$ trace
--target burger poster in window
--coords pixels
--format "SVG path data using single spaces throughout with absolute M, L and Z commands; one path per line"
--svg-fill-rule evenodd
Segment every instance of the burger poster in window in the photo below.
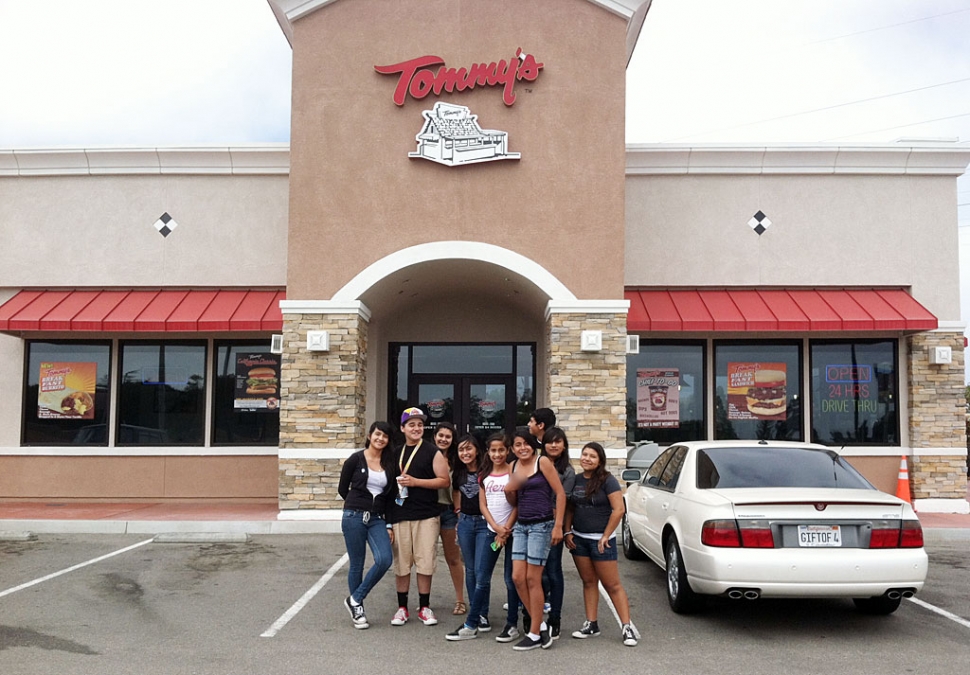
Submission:
M 236 355 L 235 377 L 234 410 L 241 412 L 279 412 L 279 395 L 280 355 L 269 353 L 250 353 Z
M 637 369 L 637 424 L 639 428 L 679 428 L 679 412 L 680 378 L 678 369 L 670 368 L 666 369 Z
M 728 363 L 728 400 L 727 419 L 732 420 L 750 420 L 754 419 L 783 420 L 787 419 L 787 363 L 763 362 L 742 363 Z
M 95 397 L 97 378 L 97 362 L 41 362 L 39 368 L 38 409 L 37 419 L 93 419 L 95 410 Z

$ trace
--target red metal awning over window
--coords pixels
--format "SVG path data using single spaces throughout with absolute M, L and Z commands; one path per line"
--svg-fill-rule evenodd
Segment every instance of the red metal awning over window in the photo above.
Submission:
M 823 331 L 921 331 L 937 329 L 938 319 L 903 289 L 777 289 L 765 290 L 743 289 L 679 289 L 675 290 L 627 290 L 625 296 L 631 303 L 626 329 L 630 332 L 692 332 Z
M 47 291 L 22 291 L 0 306 L 0 332 L 44 331 L 135 332 L 200 332 L 281 331 L 283 322 L 279 302 L 285 298 L 285 292 L 274 290 L 147 290 L 108 291 L 86 290 L 51 290 Z

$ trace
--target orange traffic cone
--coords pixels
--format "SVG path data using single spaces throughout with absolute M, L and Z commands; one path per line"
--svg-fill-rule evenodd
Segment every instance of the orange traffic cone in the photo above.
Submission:
M 898 477 L 896 492 L 897 497 L 911 504 L 911 490 L 906 456 L 902 456 Z

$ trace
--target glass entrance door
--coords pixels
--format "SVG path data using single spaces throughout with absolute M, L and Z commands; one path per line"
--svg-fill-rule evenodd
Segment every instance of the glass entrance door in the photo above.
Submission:
M 512 376 L 448 376 L 414 375 L 412 381 L 414 391 L 411 397 L 428 415 L 426 436 L 430 441 L 435 426 L 443 421 L 449 421 L 456 425 L 459 436 L 468 433 L 475 435 L 484 445 L 485 439 L 495 431 L 511 430 L 515 423 L 515 382 Z

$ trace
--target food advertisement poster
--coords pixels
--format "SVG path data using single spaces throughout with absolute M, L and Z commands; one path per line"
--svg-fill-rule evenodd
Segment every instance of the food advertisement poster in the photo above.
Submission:
M 234 410 L 241 412 L 279 412 L 279 383 L 281 355 L 268 353 L 237 354 L 235 368 Z
M 732 420 L 783 420 L 787 418 L 786 363 L 768 362 L 728 362 L 728 400 L 727 419 Z
M 637 424 L 639 428 L 679 428 L 679 410 L 680 378 L 678 369 L 670 368 L 659 369 L 637 369 Z
M 96 391 L 97 375 L 97 362 L 41 362 L 39 368 L 38 411 L 38 419 L 93 419 L 95 410 L 94 396 Z

